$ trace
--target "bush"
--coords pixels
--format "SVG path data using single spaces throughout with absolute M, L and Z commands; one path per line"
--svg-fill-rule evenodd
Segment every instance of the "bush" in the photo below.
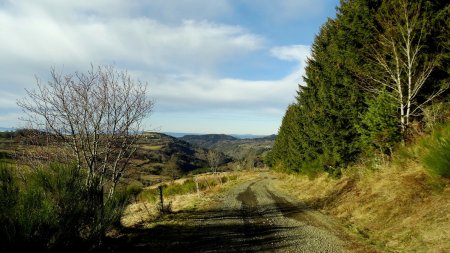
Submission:
M 446 178 L 450 178 L 450 124 L 441 129 L 434 132 L 424 145 L 426 149 L 425 154 L 422 160 L 423 164 L 432 174 Z
M 196 192 L 196 185 L 194 181 L 190 179 L 185 181 L 184 180 L 183 184 L 171 184 L 165 187 L 164 192 L 165 195 L 173 196 L 174 195 L 182 195 L 184 194 Z
M 4 163 L 0 163 L 0 227 L 0 236 L 1 244 L 0 249 L 4 249 L 4 245 L 14 240 L 15 236 L 14 215 L 19 196 L 19 190 L 16 181 L 13 176 L 11 168 Z
M 107 230 L 120 219 L 127 199 L 126 194 L 119 192 L 112 199 L 106 200 L 102 189 L 96 185 L 89 187 L 85 185 L 86 175 L 74 166 L 54 165 L 35 171 L 27 175 L 26 181 L 20 188 L 18 182 L 14 178 L 11 168 L 0 165 L 0 194 L 1 212 L 0 221 L 7 227 L 1 229 L 1 250 L 32 249 L 36 251 L 43 251 L 63 249 L 90 248 L 98 246 L 102 241 Z
M 138 183 L 132 183 L 126 187 L 126 193 L 131 197 L 133 197 L 134 201 L 137 202 L 138 196 L 143 190 L 143 188 L 142 184 Z
M 427 106 L 423 111 L 423 120 L 426 130 L 432 130 L 437 126 L 441 125 L 450 119 L 450 103 L 448 102 L 436 102 L 431 105 Z

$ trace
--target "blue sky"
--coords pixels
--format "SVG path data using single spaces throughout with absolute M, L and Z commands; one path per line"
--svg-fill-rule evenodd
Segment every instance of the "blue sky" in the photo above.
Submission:
M 127 70 L 133 77 L 149 84 L 149 97 L 155 101 L 154 111 L 145 122 L 147 130 L 169 132 L 246 134 L 269 135 L 277 132 L 286 108 L 294 99 L 298 85 L 302 83 L 304 64 L 315 35 L 328 17 L 334 17 L 338 0 L 166 0 L 91 0 L 87 1 L 73 0 L 0 0 L 0 127 L 22 127 L 23 123 L 19 119 L 21 112 L 15 101 L 25 96 L 25 89 L 33 89 L 36 85 L 35 76 L 44 81 L 48 80 L 50 67 L 54 67 L 67 73 L 89 69 L 90 64 L 113 65 Z

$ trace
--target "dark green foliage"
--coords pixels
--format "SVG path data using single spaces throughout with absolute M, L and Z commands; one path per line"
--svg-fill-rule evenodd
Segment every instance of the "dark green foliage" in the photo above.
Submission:
M 86 176 L 73 166 L 55 165 L 35 171 L 27 175 L 26 181 L 20 184 L 14 177 L 12 169 L 0 164 L 0 202 L 2 203 L 0 220 L 2 225 L 1 234 L 1 246 L 2 250 L 32 249 L 36 251 L 46 251 L 71 248 L 82 250 L 98 246 L 102 241 L 107 230 L 120 219 L 127 198 L 125 194 L 119 192 L 111 199 L 104 203 L 105 197 L 101 188 L 94 186 L 89 188 L 85 186 Z
M 0 240 L 8 242 L 14 240 L 14 236 L 15 232 L 13 216 L 15 212 L 15 207 L 19 199 L 19 189 L 16 181 L 13 176 L 11 169 L 4 163 L 0 163 Z
M 377 6 L 377 2 L 359 0 L 361 1 L 344 1 L 339 9 L 336 19 L 329 19 L 323 26 L 313 45 L 311 58 L 307 62 L 305 81 L 306 85 L 299 88 L 296 104 L 291 106 L 288 110 L 279 132 L 271 158 L 273 164 L 280 163 L 292 170 L 309 174 L 325 170 L 335 174 L 340 171 L 340 167 L 355 159 L 360 152 L 359 134 L 356 128 L 359 119 L 358 115 L 365 110 L 364 95 L 356 77 L 356 69 L 366 67 L 364 56 L 367 50 L 366 45 L 373 43 L 374 20 L 372 13 Z
M 384 32 L 381 22 L 388 22 L 386 12 L 395 13 L 387 6 L 401 6 L 396 3 L 401 0 L 382 1 L 370 0 L 343 0 L 337 11 L 336 18 L 330 19 L 323 25 L 312 46 L 312 52 L 305 69 L 304 86 L 299 86 L 298 95 L 295 103 L 289 106 L 284 117 L 273 149 L 266 158 L 266 163 L 274 168 L 313 175 L 318 172 L 325 171 L 338 177 L 342 168 L 357 160 L 360 155 L 370 149 L 375 149 L 384 153 L 390 153 L 392 148 L 403 137 L 398 133 L 399 121 L 398 105 L 390 95 L 392 90 L 383 91 L 376 99 L 372 98 L 374 90 L 384 90 L 369 77 L 374 75 L 376 63 L 372 57 L 374 50 L 380 49 L 380 38 Z M 417 96 L 417 103 L 422 103 L 441 86 L 449 82 L 449 42 L 449 23 L 450 4 L 443 1 L 428 1 L 416 0 L 412 2 L 422 4 L 423 17 L 429 17 L 430 27 L 423 36 L 422 58 L 426 61 L 430 61 L 435 57 L 440 60 L 424 87 Z M 420 115 L 416 113 L 414 120 L 421 120 Z M 381 52 L 384 54 L 389 56 L 389 52 Z
M 181 184 L 173 184 L 169 185 L 164 188 L 164 194 L 169 196 L 180 195 L 190 193 L 192 193 L 196 191 L 196 186 L 194 181 L 192 180 L 187 180 Z
M 395 144 L 401 140 L 401 136 L 396 106 L 392 101 L 392 96 L 386 90 L 382 90 L 380 94 L 374 99 L 368 101 L 368 109 L 361 119 L 361 123 L 358 128 L 361 135 L 361 140 L 366 150 L 366 153 L 373 152 L 373 149 L 379 151 L 383 154 L 390 154 Z
M 422 160 L 424 165 L 429 171 L 435 175 L 444 177 L 450 179 L 450 125 L 447 125 L 440 130 L 436 130 L 424 145 L 427 151 Z
M 298 112 L 298 107 L 294 104 L 289 106 L 285 115 L 283 119 L 282 124 L 279 131 L 279 134 L 276 139 L 274 146 L 272 150 L 268 155 L 266 159 L 269 166 L 273 166 L 277 164 L 275 163 L 281 162 L 283 167 L 289 168 L 289 170 L 296 170 L 295 160 L 297 161 L 295 154 L 296 150 L 294 146 L 294 138 L 295 136 L 293 130 L 298 124 L 295 120 L 299 119 Z

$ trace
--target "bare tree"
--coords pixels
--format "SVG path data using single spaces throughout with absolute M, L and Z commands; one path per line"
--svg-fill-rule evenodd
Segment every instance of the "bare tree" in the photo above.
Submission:
M 426 29 L 427 19 L 422 13 L 420 4 L 414 3 L 410 3 L 406 0 L 396 0 L 379 19 L 379 22 L 382 30 L 379 37 L 378 45 L 373 48 L 371 57 L 375 60 L 375 65 L 378 70 L 374 70 L 368 75 L 369 79 L 373 81 L 380 86 L 386 88 L 391 91 L 392 97 L 399 109 L 401 131 L 405 133 L 411 122 L 411 116 L 417 116 L 421 111 L 425 105 L 444 92 L 448 87 L 440 87 L 422 101 L 418 102 L 417 95 L 420 93 L 438 62 L 438 55 L 428 60 L 423 51 Z
M 209 150 L 207 154 L 207 159 L 210 167 L 213 173 L 216 174 L 217 172 L 218 167 L 221 161 L 221 154 L 218 152 L 211 150 Z
M 218 180 L 221 186 L 223 184 L 222 179 L 217 173 L 218 168 L 222 160 L 222 155 L 221 153 L 217 151 L 209 150 L 207 154 L 207 159 L 210 167 L 213 173 L 217 178 L 218 175 Z
M 57 138 L 60 143 L 64 144 L 63 148 L 69 149 L 79 169 L 87 169 L 87 185 L 97 184 L 101 187 L 108 187 L 108 198 L 112 196 L 117 185 L 129 162 L 131 155 L 135 152 L 134 144 L 141 130 L 142 120 L 151 112 L 153 103 L 146 95 L 147 85 L 139 81 L 134 81 L 126 71 L 117 70 L 111 66 L 92 67 L 87 73 L 62 74 L 51 68 L 51 79 L 46 86 L 37 78 L 37 90 L 27 90 L 28 97 L 18 101 L 18 105 L 22 107 L 29 117 L 25 119 L 35 128 L 46 132 Z

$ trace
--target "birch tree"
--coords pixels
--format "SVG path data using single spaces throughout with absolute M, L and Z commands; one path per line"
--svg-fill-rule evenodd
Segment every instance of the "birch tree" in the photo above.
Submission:
M 436 88 L 433 92 L 419 101 L 418 97 L 428 80 L 433 70 L 437 66 L 439 59 L 439 55 L 430 56 L 425 54 L 424 50 L 426 46 L 425 42 L 427 30 L 427 17 L 422 9 L 421 3 L 412 3 L 406 0 L 396 0 L 386 4 L 386 9 L 379 17 L 379 23 L 381 28 L 378 43 L 373 49 L 372 57 L 375 63 L 375 69 L 368 75 L 370 79 L 383 88 L 377 89 L 379 92 L 385 88 L 391 92 L 392 99 L 398 108 L 401 131 L 404 135 L 410 125 L 412 117 L 420 114 L 425 104 L 430 102 L 446 90 L 448 86 Z
M 211 150 L 209 150 L 207 154 L 207 157 L 208 163 L 213 173 L 216 174 L 217 172 L 218 167 L 221 161 L 221 154 L 218 152 Z
M 25 120 L 35 129 L 43 130 L 56 138 L 61 146 L 61 150 L 67 149 L 71 150 L 72 157 L 76 162 L 78 169 L 87 171 L 87 179 L 86 183 L 89 187 L 98 183 L 98 187 L 108 187 L 108 197 L 111 198 L 120 179 L 126 169 L 130 159 L 135 150 L 134 145 L 141 130 L 142 120 L 152 111 L 153 102 L 147 98 L 147 85 L 139 81 L 133 80 L 127 72 L 118 70 L 111 66 L 92 67 L 87 73 L 62 74 L 53 68 L 51 72 L 51 77 L 47 84 L 44 84 L 37 78 L 37 88 L 33 90 L 27 90 L 28 97 L 18 101 L 18 105 L 22 107 L 28 116 Z

